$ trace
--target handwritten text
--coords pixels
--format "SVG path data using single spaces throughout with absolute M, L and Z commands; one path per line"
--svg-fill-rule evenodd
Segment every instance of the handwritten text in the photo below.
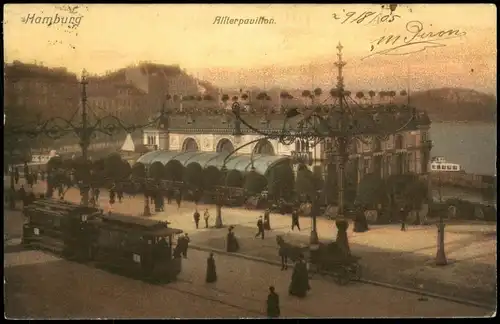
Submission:
M 424 30 L 423 22 L 417 21 L 411 21 L 406 24 L 407 35 L 385 35 L 371 42 L 371 54 L 365 57 L 366 58 L 375 55 L 404 55 L 423 51 L 428 48 L 437 47 L 442 47 L 446 46 L 445 41 L 448 40 L 465 36 L 467 33 L 458 29 L 452 29 L 436 31 L 428 31 Z M 386 45 L 387 45 L 392 47 L 378 50 Z
M 371 11 L 365 11 L 361 13 L 358 13 L 354 11 L 347 12 L 346 13 L 344 9 L 344 13 L 340 14 L 335 13 L 331 16 L 336 20 L 341 20 L 340 24 L 363 24 L 367 25 L 372 24 L 374 25 L 382 23 L 390 23 L 399 18 L 401 18 L 401 16 L 392 13 L 392 12 L 388 14 L 384 13 L 379 13 Z

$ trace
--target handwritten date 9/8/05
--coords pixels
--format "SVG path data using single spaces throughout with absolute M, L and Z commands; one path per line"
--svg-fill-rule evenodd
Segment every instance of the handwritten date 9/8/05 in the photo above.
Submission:
M 354 11 L 346 12 L 340 14 L 335 13 L 331 16 L 336 20 L 342 20 L 341 24 L 355 23 L 358 24 L 371 24 L 390 23 L 399 18 L 401 18 L 401 16 L 392 13 L 392 12 L 388 14 L 369 11 L 365 11 L 361 13 L 358 13 Z

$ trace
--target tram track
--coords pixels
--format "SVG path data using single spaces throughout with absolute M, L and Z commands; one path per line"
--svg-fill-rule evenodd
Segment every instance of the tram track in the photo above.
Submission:
M 495 310 L 496 306 L 494 305 L 448 296 L 424 290 L 420 290 L 373 280 L 360 279 L 355 281 L 365 284 L 382 287 L 395 290 L 402 291 L 418 295 L 452 302 L 468 306 L 478 307 L 487 310 Z M 282 267 L 280 262 L 279 262 L 263 258 L 247 255 L 240 253 L 232 253 L 222 250 L 198 245 L 191 243 L 190 248 L 201 251 L 211 252 L 222 255 L 237 257 L 257 262 L 266 263 L 270 265 Z M 318 275 L 327 276 L 332 276 L 325 272 Z

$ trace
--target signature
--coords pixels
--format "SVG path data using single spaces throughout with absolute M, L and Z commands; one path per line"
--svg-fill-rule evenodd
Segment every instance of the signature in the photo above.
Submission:
M 364 59 L 376 55 L 404 55 L 423 51 L 428 48 L 438 47 L 442 47 L 446 46 L 443 42 L 450 39 L 459 38 L 465 36 L 467 33 L 458 29 L 454 29 L 435 31 L 425 31 L 422 22 L 418 21 L 409 21 L 406 26 L 407 35 L 385 35 L 371 42 L 371 54 L 361 59 Z M 380 47 L 385 45 L 394 46 L 390 48 L 379 50 Z
M 390 23 L 402 16 L 394 14 L 392 11 L 389 14 L 373 12 L 374 11 L 365 11 L 360 13 L 353 11 L 345 12 L 345 8 L 342 14 L 333 13 L 332 16 L 335 20 L 343 20 L 339 23 L 343 24 L 347 24 L 351 23 L 361 24 L 365 23 L 365 25 L 374 24 L 374 25 L 382 23 Z

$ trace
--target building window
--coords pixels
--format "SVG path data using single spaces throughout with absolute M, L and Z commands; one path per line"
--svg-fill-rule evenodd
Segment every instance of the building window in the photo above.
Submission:
M 421 136 L 421 140 L 424 142 L 428 140 L 428 133 L 426 131 L 422 131 Z
M 398 149 L 403 149 L 404 147 L 404 137 L 401 135 L 397 135 L 395 139 L 395 148 Z
M 391 156 L 386 156 L 384 159 L 383 171 L 384 175 L 385 176 L 389 176 L 390 174 Z
M 364 159 L 363 164 L 363 174 L 365 174 L 365 175 L 369 173 L 370 173 L 370 159 Z

